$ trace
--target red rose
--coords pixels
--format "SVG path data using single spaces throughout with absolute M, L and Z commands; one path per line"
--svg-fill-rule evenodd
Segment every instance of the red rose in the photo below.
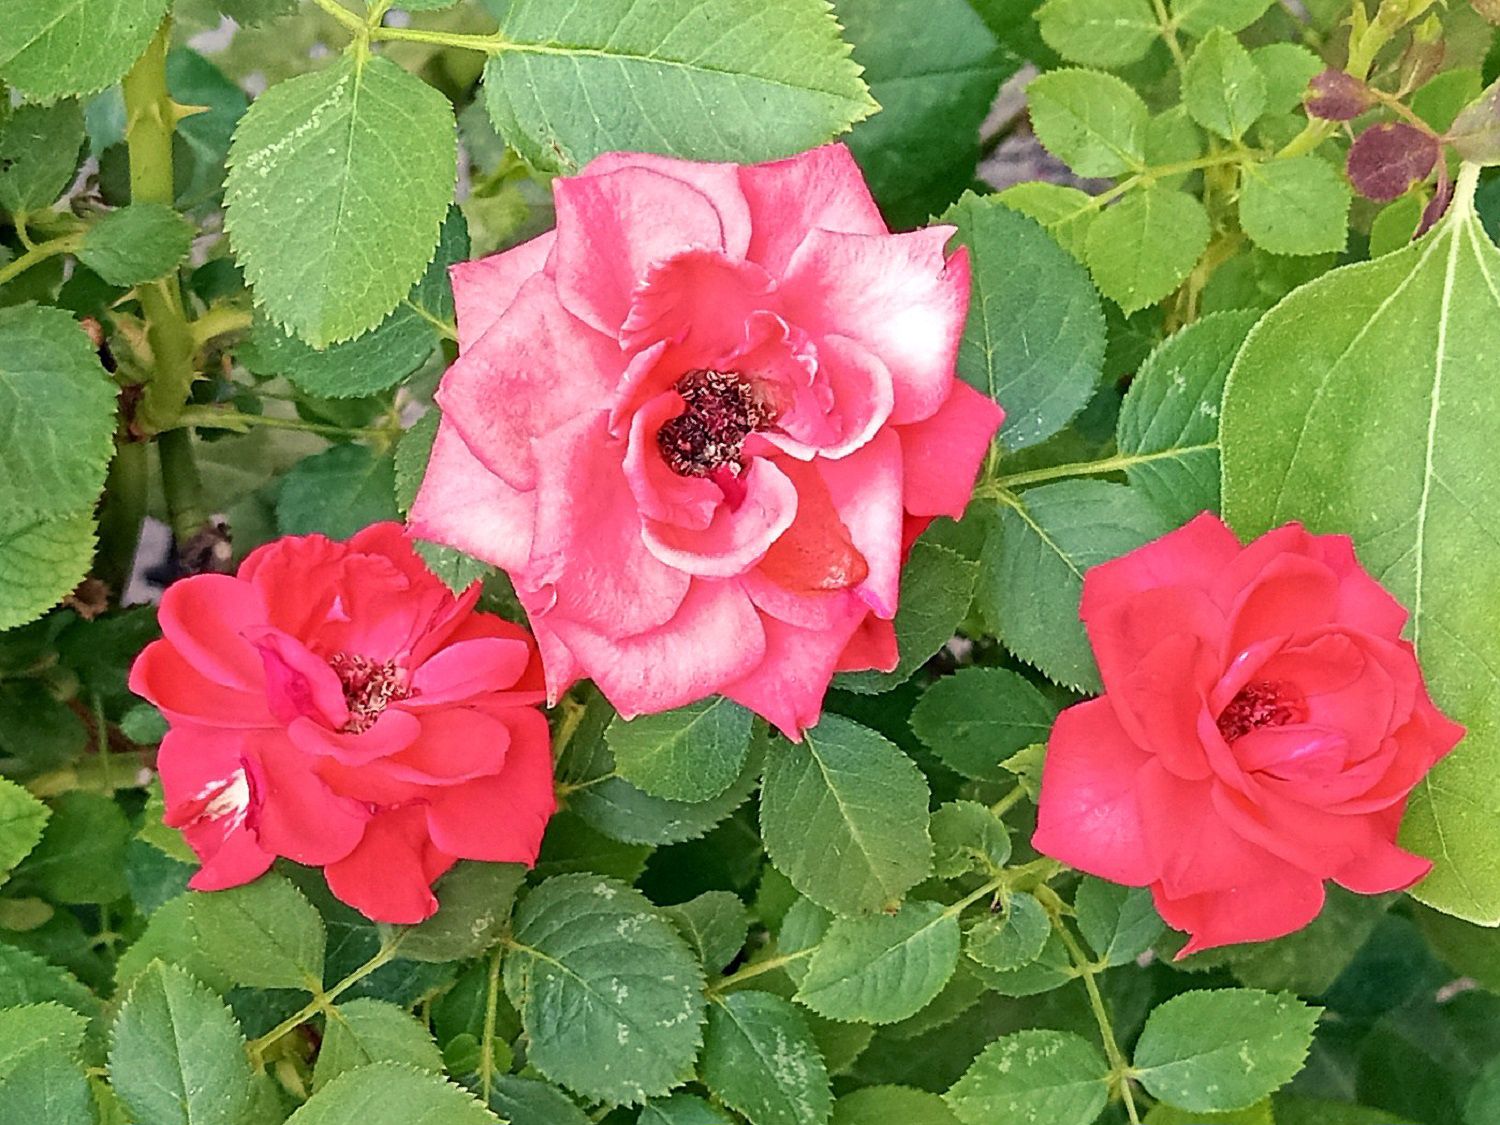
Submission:
M 146 648 L 132 667 L 130 687 L 159 707 L 172 725 L 158 754 L 170 825 L 181 828 L 203 864 L 189 885 L 207 891 L 246 883 L 263 873 L 277 855 L 323 868 L 333 894 L 376 921 L 415 924 L 438 908 L 429 885 L 459 858 L 533 864 L 554 802 L 549 727 L 537 707 L 544 693 L 535 645 L 522 628 L 474 609 L 478 586 L 456 598 L 426 569 L 396 524 L 383 522 L 340 544 L 319 536 L 281 539 L 250 554 L 236 576 L 201 574 L 169 588 L 159 610 L 164 637 Z
M 1409 791 L 1465 733 L 1432 705 L 1411 645 L 1399 638 L 1408 614 L 1359 564 L 1347 536 L 1311 536 L 1297 523 L 1281 527 L 1244 548 L 1218 518 L 1206 513 L 1168 536 L 1086 573 L 1081 608 L 1106 690 L 1102 697 L 1071 707 L 1060 716 L 1049 741 L 1034 845 L 1042 852 L 1105 879 L 1150 888 L 1166 922 L 1192 936 L 1182 953 L 1284 935 L 1309 923 L 1321 909 L 1327 878 L 1354 892 L 1372 894 L 1408 888 L 1427 873 L 1431 864 L 1394 844 Z

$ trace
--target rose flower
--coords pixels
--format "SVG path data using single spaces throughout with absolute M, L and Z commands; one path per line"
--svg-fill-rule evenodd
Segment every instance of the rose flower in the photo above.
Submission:
M 554 809 L 549 727 L 537 707 L 544 693 L 536 651 L 524 629 L 475 609 L 478 585 L 457 598 L 424 567 L 397 524 L 383 522 L 340 544 L 319 536 L 280 539 L 250 554 L 236 576 L 205 574 L 180 581 L 165 591 L 159 615 L 164 637 L 145 648 L 131 669 L 130 688 L 157 706 L 171 723 L 158 755 L 169 825 L 180 827 L 203 864 L 189 884 L 199 890 L 221 889 L 254 880 L 279 856 L 322 868 L 334 895 L 376 921 L 415 924 L 437 910 L 430 884 L 460 858 L 534 864 L 545 824 Z
M 792 738 L 815 722 L 834 672 L 896 666 L 894 617 L 904 550 L 934 516 L 960 516 L 1003 412 L 953 375 L 970 294 L 966 252 L 944 253 L 952 228 L 889 234 L 847 149 L 836 145 L 761 166 L 710 165 L 635 154 L 602 155 L 577 176 L 556 180 L 557 229 L 510 251 L 453 268 L 461 351 L 437 395 L 443 415 L 425 482 L 410 515 L 413 532 L 487 560 L 509 572 L 537 636 L 552 698 L 588 675 L 626 717 L 677 707 L 720 692 L 767 717 Z
M 1313 536 L 1294 523 L 1271 532 L 1245 548 L 1217 517 L 1205 513 L 1178 531 L 1086 573 L 1081 608 L 1105 688 L 1105 695 L 1063 711 L 1048 742 L 1034 843 L 1038 850 L 1081 870 L 1118 883 L 1151 887 L 1158 910 L 1169 924 L 1192 935 L 1182 954 L 1227 944 L 1272 939 L 1303 927 L 1320 912 L 1328 879 L 1354 892 L 1372 894 L 1407 888 L 1427 874 L 1431 863 L 1394 844 L 1409 791 L 1464 734 L 1431 703 L 1411 645 L 1399 638 L 1408 614 L 1359 564 L 1347 536 Z

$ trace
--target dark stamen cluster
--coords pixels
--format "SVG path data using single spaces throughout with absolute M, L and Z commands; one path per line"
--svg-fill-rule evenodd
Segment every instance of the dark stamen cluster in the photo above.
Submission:
M 1299 712 L 1280 685 L 1263 681 L 1257 681 L 1246 684 L 1218 717 L 1217 725 L 1226 742 L 1231 743 L 1254 730 L 1268 726 L 1280 726 L 1300 720 Z
M 696 369 L 683 376 L 674 386 L 686 403 L 686 411 L 662 424 L 657 436 L 658 445 L 665 462 L 677 475 L 703 477 L 726 465 L 739 465 L 743 441 L 749 434 L 770 424 L 775 415 L 757 396 L 751 384 L 738 373 Z
M 390 703 L 410 696 L 410 691 L 394 660 L 377 663 L 362 655 L 338 652 L 329 659 L 329 664 L 340 679 L 350 718 L 342 729 L 351 733 L 360 733 L 370 728 Z

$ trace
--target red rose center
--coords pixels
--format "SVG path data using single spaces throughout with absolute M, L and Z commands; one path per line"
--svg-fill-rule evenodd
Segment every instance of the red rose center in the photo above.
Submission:
M 1248 733 L 1266 726 L 1282 726 L 1305 718 L 1299 696 L 1287 684 L 1255 681 L 1242 688 L 1218 717 L 1217 725 L 1226 742 L 1231 744 Z
M 695 369 L 678 380 L 674 388 L 687 404 L 684 412 L 664 423 L 657 433 L 658 446 L 667 465 L 679 476 L 708 477 L 727 466 L 735 473 L 741 466 L 741 450 L 746 436 L 774 422 L 775 413 L 760 397 L 750 382 L 738 373 Z
M 393 660 L 377 663 L 362 655 L 338 652 L 329 659 L 329 664 L 339 678 L 350 717 L 341 730 L 352 733 L 360 733 L 370 728 L 390 703 L 409 697 L 411 693 L 404 674 Z

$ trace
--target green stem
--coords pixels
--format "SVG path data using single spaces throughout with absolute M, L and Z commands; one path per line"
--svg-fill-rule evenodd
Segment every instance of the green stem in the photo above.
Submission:
M 201 479 L 196 465 L 191 434 L 188 429 L 174 429 L 162 433 L 157 440 L 163 487 L 172 531 L 180 548 L 201 531 L 210 519 L 203 499 Z
M 94 572 L 112 591 L 117 602 L 122 599 L 132 571 L 146 509 L 149 468 L 146 444 L 121 435 L 111 463 L 99 516 L 99 543 Z
M 1022 800 L 1026 796 L 1024 787 L 1018 784 L 1011 790 L 990 806 L 990 811 L 998 817 L 1003 817 L 1004 813 Z
M 745 966 L 734 973 L 721 978 L 705 989 L 706 994 L 711 997 L 718 995 L 748 980 L 763 974 L 774 971 L 812 955 L 815 946 L 792 953 L 779 955 Z
M 510 45 L 508 40 L 500 33 L 486 34 L 460 33 L 414 28 L 375 27 L 368 30 L 371 39 L 412 42 L 458 49 L 466 49 L 489 53 L 500 53 Z
M 0 285 L 4 285 L 32 267 L 61 254 L 76 251 L 81 241 L 81 236 L 75 233 L 62 236 L 33 246 L 10 262 L 0 267 Z
M 1152 453 L 1117 455 L 1091 462 L 1075 462 L 1001 476 L 975 490 L 979 495 L 996 498 L 1017 488 L 1059 479 L 1097 475 L 1121 471 L 1130 467 L 1159 460 L 1179 458 L 1186 454 L 1217 449 L 1217 443 L 1206 443 Z
M 347 28 L 361 36 L 366 34 L 366 24 L 356 15 L 333 0 L 316 0 L 317 5 Z
M 1141 1125 L 1131 1082 L 1134 1073 L 1119 1046 L 1106 1005 L 1095 979 L 1100 967 L 1088 958 L 1060 915 L 1053 914 L 1053 924 L 1070 956 L 1087 992 L 1091 1009 L 1099 1029 L 1106 1057 L 1111 1069 L 1111 1082 L 1120 1092 L 1131 1125 Z
M 246 329 L 251 325 L 253 318 L 251 313 L 247 310 L 225 305 L 215 305 L 190 324 L 195 347 L 199 348 L 216 338 Z
M 214 428 L 245 432 L 256 426 L 313 433 L 322 436 L 345 438 L 388 438 L 393 435 L 390 427 L 353 428 L 269 415 L 245 413 L 211 406 L 189 406 L 180 413 L 173 432 L 183 432 L 192 427 Z
M 388 944 L 382 946 L 373 957 L 325 992 L 315 992 L 311 1001 L 265 1034 L 251 1041 L 246 1047 L 256 1064 L 260 1065 L 268 1048 L 287 1034 L 319 1013 L 326 1012 L 340 995 L 396 957 L 402 939 L 400 934 Z
M 1176 33 L 1176 28 L 1167 10 L 1164 0 L 1153 0 L 1153 5 L 1162 36 L 1166 43 L 1168 48 L 1179 71 L 1186 67 L 1186 60 Z
M 480 1064 L 481 1097 L 488 1105 L 494 1078 L 494 1056 L 493 1051 L 497 1017 L 502 947 L 497 947 L 492 951 L 488 973 L 486 1003 L 481 1045 L 482 1054 Z

